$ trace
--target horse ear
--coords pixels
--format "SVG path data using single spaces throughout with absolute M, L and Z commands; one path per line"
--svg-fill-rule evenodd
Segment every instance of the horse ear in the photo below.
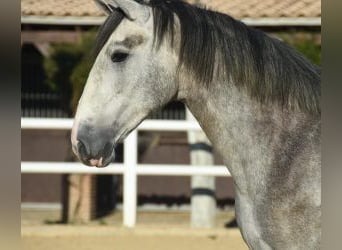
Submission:
M 111 4 L 107 2 L 109 1 L 101 0 L 94 0 L 94 1 L 100 9 L 104 11 L 107 15 L 110 15 L 113 11 L 116 8 L 112 5 L 109 5 Z
M 150 13 L 146 5 L 136 2 L 138 1 L 132 0 L 96 0 L 102 2 L 106 5 L 114 9 L 117 8 L 121 9 L 127 18 L 133 21 L 138 20 L 136 21 L 146 22 L 149 17 Z M 144 3 L 147 1 L 141 1 Z

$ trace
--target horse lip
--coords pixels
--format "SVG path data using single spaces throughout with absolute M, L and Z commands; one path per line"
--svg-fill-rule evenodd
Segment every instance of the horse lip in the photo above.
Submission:
M 111 156 L 105 159 L 102 157 L 101 157 L 98 159 L 80 159 L 82 162 L 84 164 L 90 167 L 103 168 L 107 167 L 111 163 L 113 159 L 114 153 L 112 153 Z
M 106 158 L 100 157 L 97 161 L 95 166 L 98 168 L 102 168 L 106 167 L 111 164 L 115 157 L 115 145 L 113 142 L 113 144 L 110 155 Z
M 101 159 L 90 159 L 89 162 L 91 166 L 102 167 L 103 161 L 103 157 L 99 158 Z
M 79 159 L 83 164 L 88 166 L 91 167 L 103 168 L 108 166 L 114 160 L 115 156 L 115 145 L 117 145 L 113 143 L 113 145 L 111 149 L 111 152 L 109 156 L 105 158 L 103 156 L 95 157 L 97 158 L 92 158 L 82 157 L 82 155 L 78 153 L 76 153 L 76 154 Z M 78 152 L 79 148 L 80 147 L 76 147 L 76 152 Z

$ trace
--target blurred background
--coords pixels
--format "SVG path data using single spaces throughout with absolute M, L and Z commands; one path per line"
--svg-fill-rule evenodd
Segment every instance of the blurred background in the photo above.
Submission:
M 127 230 L 123 213 L 124 180 L 123 174 L 105 174 L 46 173 L 22 170 L 21 191 L 21 200 L 23 249 L 42 249 L 51 248 L 51 240 L 55 241 L 54 247 L 69 249 L 113 249 L 112 243 L 119 249 L 155 249 L 171 247 L 190 249 L 246 249 L 237 228 L 234 213 L 234 198 L 233 181 L 228 173 L 216 176 L 162 175 L 138 175 L 136 193 L 136 219 L 128 226 L 136 230 L 134 234 Z M 72 118 L 92 64 L 91 52 L 97 30 L 105 18 L 92 0 L 21 0 L 21 30 L 22 76 L 21 99 L 22 124 L 26 121 L 68 121 Z M 321 2 L 317 0 L 204 0 L 202 1 L 188 1 L 228 14 L 285 42 L 299 50 L 318 66 L 321 61 Z M 177 131 L 144 131 L 138 131 L 137 150 L 137 164 L 189 165 L 221 165 L 221 159 L 212 148 L 201 132 Z M 77 161 L 70 149 L 70 129 L 45 129 L 22 126 L 21 147 L 23 168 L 24 164 L 37 162 L 66 163 Z M 151 115 L 148 119 L 168 121 L 187 121 L 191 118 L 182 103 L 174 102 L 166 106 L 163 110 Z M 124 145 L 118 145 L 115 163 L 121 165 L 124 161 Z M 94 232 L 102 232 L 102 236 L 107 238 L 100 240 L 94 238 Z M 153 235 L 160 235 L 160 245 Z M 141 237 L 149 233 L 149 238 Z M 146 248 L 141 247 L 143 243 L 147 244 Z

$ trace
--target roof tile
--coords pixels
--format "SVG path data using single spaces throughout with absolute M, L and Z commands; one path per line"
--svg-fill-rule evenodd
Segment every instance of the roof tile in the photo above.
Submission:
M 293 18 L 298 17 L 321 17 L 321 0 L 254 0 L 203 0 L 199 2 L 206 4 L 205 5 L 210 9 L 229 14 L 236 18 L 251 18 L 268 17 L 272 18 L 281 17 L 289 17 Z M 21 14 L 25 16 L 101 16 L 103 15 L 96 5 L 93 0 L 21 0 Z M 187 0 L 190 2 L 197 2 L 194 0 Z

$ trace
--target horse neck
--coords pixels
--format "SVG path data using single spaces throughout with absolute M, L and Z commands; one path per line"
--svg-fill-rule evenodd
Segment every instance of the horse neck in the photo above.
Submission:
M 225 81 L 216 81 L 208 88 L 198 85 L 191 88 L 191 91 L 187 91 L 187 95 L 184 99 L 188 107 L 198 121 L 217 152 L 221 155 L 225 165 L 228 167 L 237 185 L 246 190 L 246 179 L 251 180 L 250 185 L 253 185 L 253 181 L 257 182 L 263 181 L 268 171 L 274 163 L 275 154 L 282 148 L 282 143 L 279 138 L 283 138 L 282 134 L 298 129 L 306 118 L 304 114 L 285 112 L 275 105 L 263 106 L 252 98 L 245 92 L 236 88 L 234 84 L 230 84 Z
M 236 150 L 236 146 L 243 142 L 252 129 L 251 125 L 254 119 L 251 115 L 251 109 L 252 107 L 251 100 L 245 96 L 232 85 L 224 84 L 219 84 L 215 81 L 215 86 L 206 87 L 197 85 L 197 88 L 193 88 L 185 101 L 189 109 L 197 120 L 214 146 L 222 155 L 225 161 L 230 161 L 230 159 L 237 156 L 231 152 Z

